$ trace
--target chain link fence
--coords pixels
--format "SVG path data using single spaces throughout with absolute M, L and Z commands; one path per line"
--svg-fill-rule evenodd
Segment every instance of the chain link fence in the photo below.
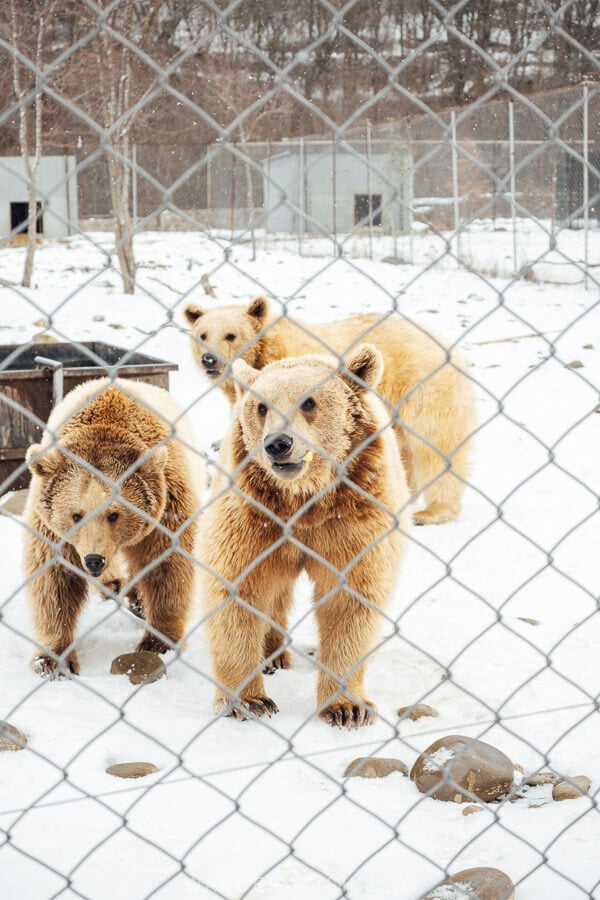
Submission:
M 541 20 L 521 46 L 493 55 L 464 30 L 464 3 L 414 5 L 414 22 L 437 16 L 432 35 L 389 55 L 367 42 L 355 16 L 374 14 L 360 3 L 319 1 L 287 26 L 299 46 L 282 58 L 278 41 L 253 41 L 246 4 L 46 1 L 26 7 L 11 2 L 2 16 L 5 152 L 0 158 L 0 289 L 4 298 L 0 355 L 2 591 L 0 595 L 0 751 L 0 778 L 0 885 L 6 898 L 299 898 L 600 897 L 598 786 L 598 406 L 600 167 L 598 53 L 570 33 L 578 4 L 535 4 Z M 378 76 L 368 92 L 360 82 L 351 114 L 337 119 L 298 85 L 333 35 L 367 56 Z M 428 61 L 435 40 L 462 47 L 489 74 L 477 98 L 448 112 L 406 84 L 413 64 Z M 582 84 L 524 94 L 510 78 L 550 38 L 581 56 Z M 161 653 L 163 668 L 139 675 L 140 658 L 110 661 L 132 648 Z M 380 4 L 378 25 L 389 23 L 393 5 Z M 238 75 L 226 49 L 239 46 Z M 267 135 L 252 139 L 267 112 Z

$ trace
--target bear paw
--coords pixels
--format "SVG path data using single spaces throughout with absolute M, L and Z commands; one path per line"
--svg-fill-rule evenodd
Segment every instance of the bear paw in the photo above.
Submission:
M 457 517 L 458 512 L 451 509 L 438 507 L 432 504 L 432 506 L 414 513 L 412 517 L 415 525 L 443 524 L 453 520 Z
M 321 710 L 317 715 L 320 719 L 333 727 L 337 727 L 341 729 L 343 727 L 350 729 L 372 724 L 376 718 L 375 707 L 368 701 L 364 701 L 366 705 L 359 704 L 351 701 L 343 699 L 335 702 Z
M 149 651 L 161 654 L 165 653 L 172 649 L 172 648 L 159 638 L 153 634 L 145 633 L 144 635 L 136 647 L 136 651 Z
M 67 656 L 63 662 L 57 660 L 45 654 L 40 654 L 34 657 L 31 664 L 32 669 L 41 676 L 54 680 L 65 677 L 70 677 L 71 674 L 79 675 L 80 669 L 77 654 L 74 652 Z
M 271 717 L 279 712 L 278 706 L 273 700 L 266 696 L 259 696 L 239 698 L 235 703 L 229 696 L 217 696 L 214 705 L 215 712 L 220 715 L 231 716 L 239 720 L 244 720 L 254 718 L 259 718 L 264 716 Z
M 263 669 L 264 674 L 272 675 L 278 670 L 280 670 L 292 668 L 291 654 L 285 649 L 281 654 L 268 662 Z

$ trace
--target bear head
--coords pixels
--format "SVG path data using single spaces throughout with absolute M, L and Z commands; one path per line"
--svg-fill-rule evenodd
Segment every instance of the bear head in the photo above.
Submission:
M 193 303 L 187 305 L 183 312 L 192 332 L 192 349 L 195 360 L 200 369 L 209 379 L 214 380 L 229 376 L 228 365 L 233 359 L 242 358 L 251 365 L 255 365 L 259 353 L 258 336 L 266 323 L 269 313 L 269 301 L 264 297 L 256 297 L 247 308 L 239 306 L 227 306 L 207 311 Z
M 79 427 L 76 431 L 52 446 L 33 445 L 28 450 L 26 459 L 33 476 L 32 490 L 37 491 L 35 512 L 53 535 L 75 548 L 85 569 L 92 575 L 99 576 L 121 549 L 140 542 L 152 531 L 164 512 L 167 496 L 166 468 L 168 449 L 160 445 L 149 450 L 143 443 L 124 430 L 91 425 Z
M 313 495 L 340 476 L 377 434 L 378 426 L 372 406 L 371 393 L 379 381 L 383 371 L 382 356 L 373 345 L 363 344 L 355 349 L 350 357 L 336 365 L 335 359 L 319 355 L 291 357 L 270 364 L 260 371 L 240 359 L 232 365 L 238 397 L 234 430 L 234 462 L 240 466 L 248 457 L 277 489 Z

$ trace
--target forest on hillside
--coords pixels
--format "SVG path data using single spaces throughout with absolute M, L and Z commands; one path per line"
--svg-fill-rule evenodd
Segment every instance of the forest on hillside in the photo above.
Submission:
M 464 0 L 455 4 L 436 0 L 246 0 L 237 3 L 221 0 L 31 0 L 7 0 L 0 5 L 0 93 L 7 100 L 1 113 L 0 151 L 17 150 L 23 106 L 31 117 L 37 110 L 44 152 L 58 152 L 99 145 L 125 129 L 129 140 L 166 145 L 206 145 L 220 138 L 245 141 L 297 136 L 358 124 L 366 118 L 376 124 L 431 110 L 438 110 L 492 96 L 508 87 L 525 94 L 578 82 L 588 73 L 597 72 L 600 55 L 600 0 Z

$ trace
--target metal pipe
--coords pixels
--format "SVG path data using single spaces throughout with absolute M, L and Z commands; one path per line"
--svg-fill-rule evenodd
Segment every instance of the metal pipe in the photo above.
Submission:
M 63 363 L 59 361 L 41 356 L 35 356 L 34 363 L 40 368 L 47 368 L 52 370 L 53 394 L 53 408 L 62 401 L 64 394 L 64 372 Z

